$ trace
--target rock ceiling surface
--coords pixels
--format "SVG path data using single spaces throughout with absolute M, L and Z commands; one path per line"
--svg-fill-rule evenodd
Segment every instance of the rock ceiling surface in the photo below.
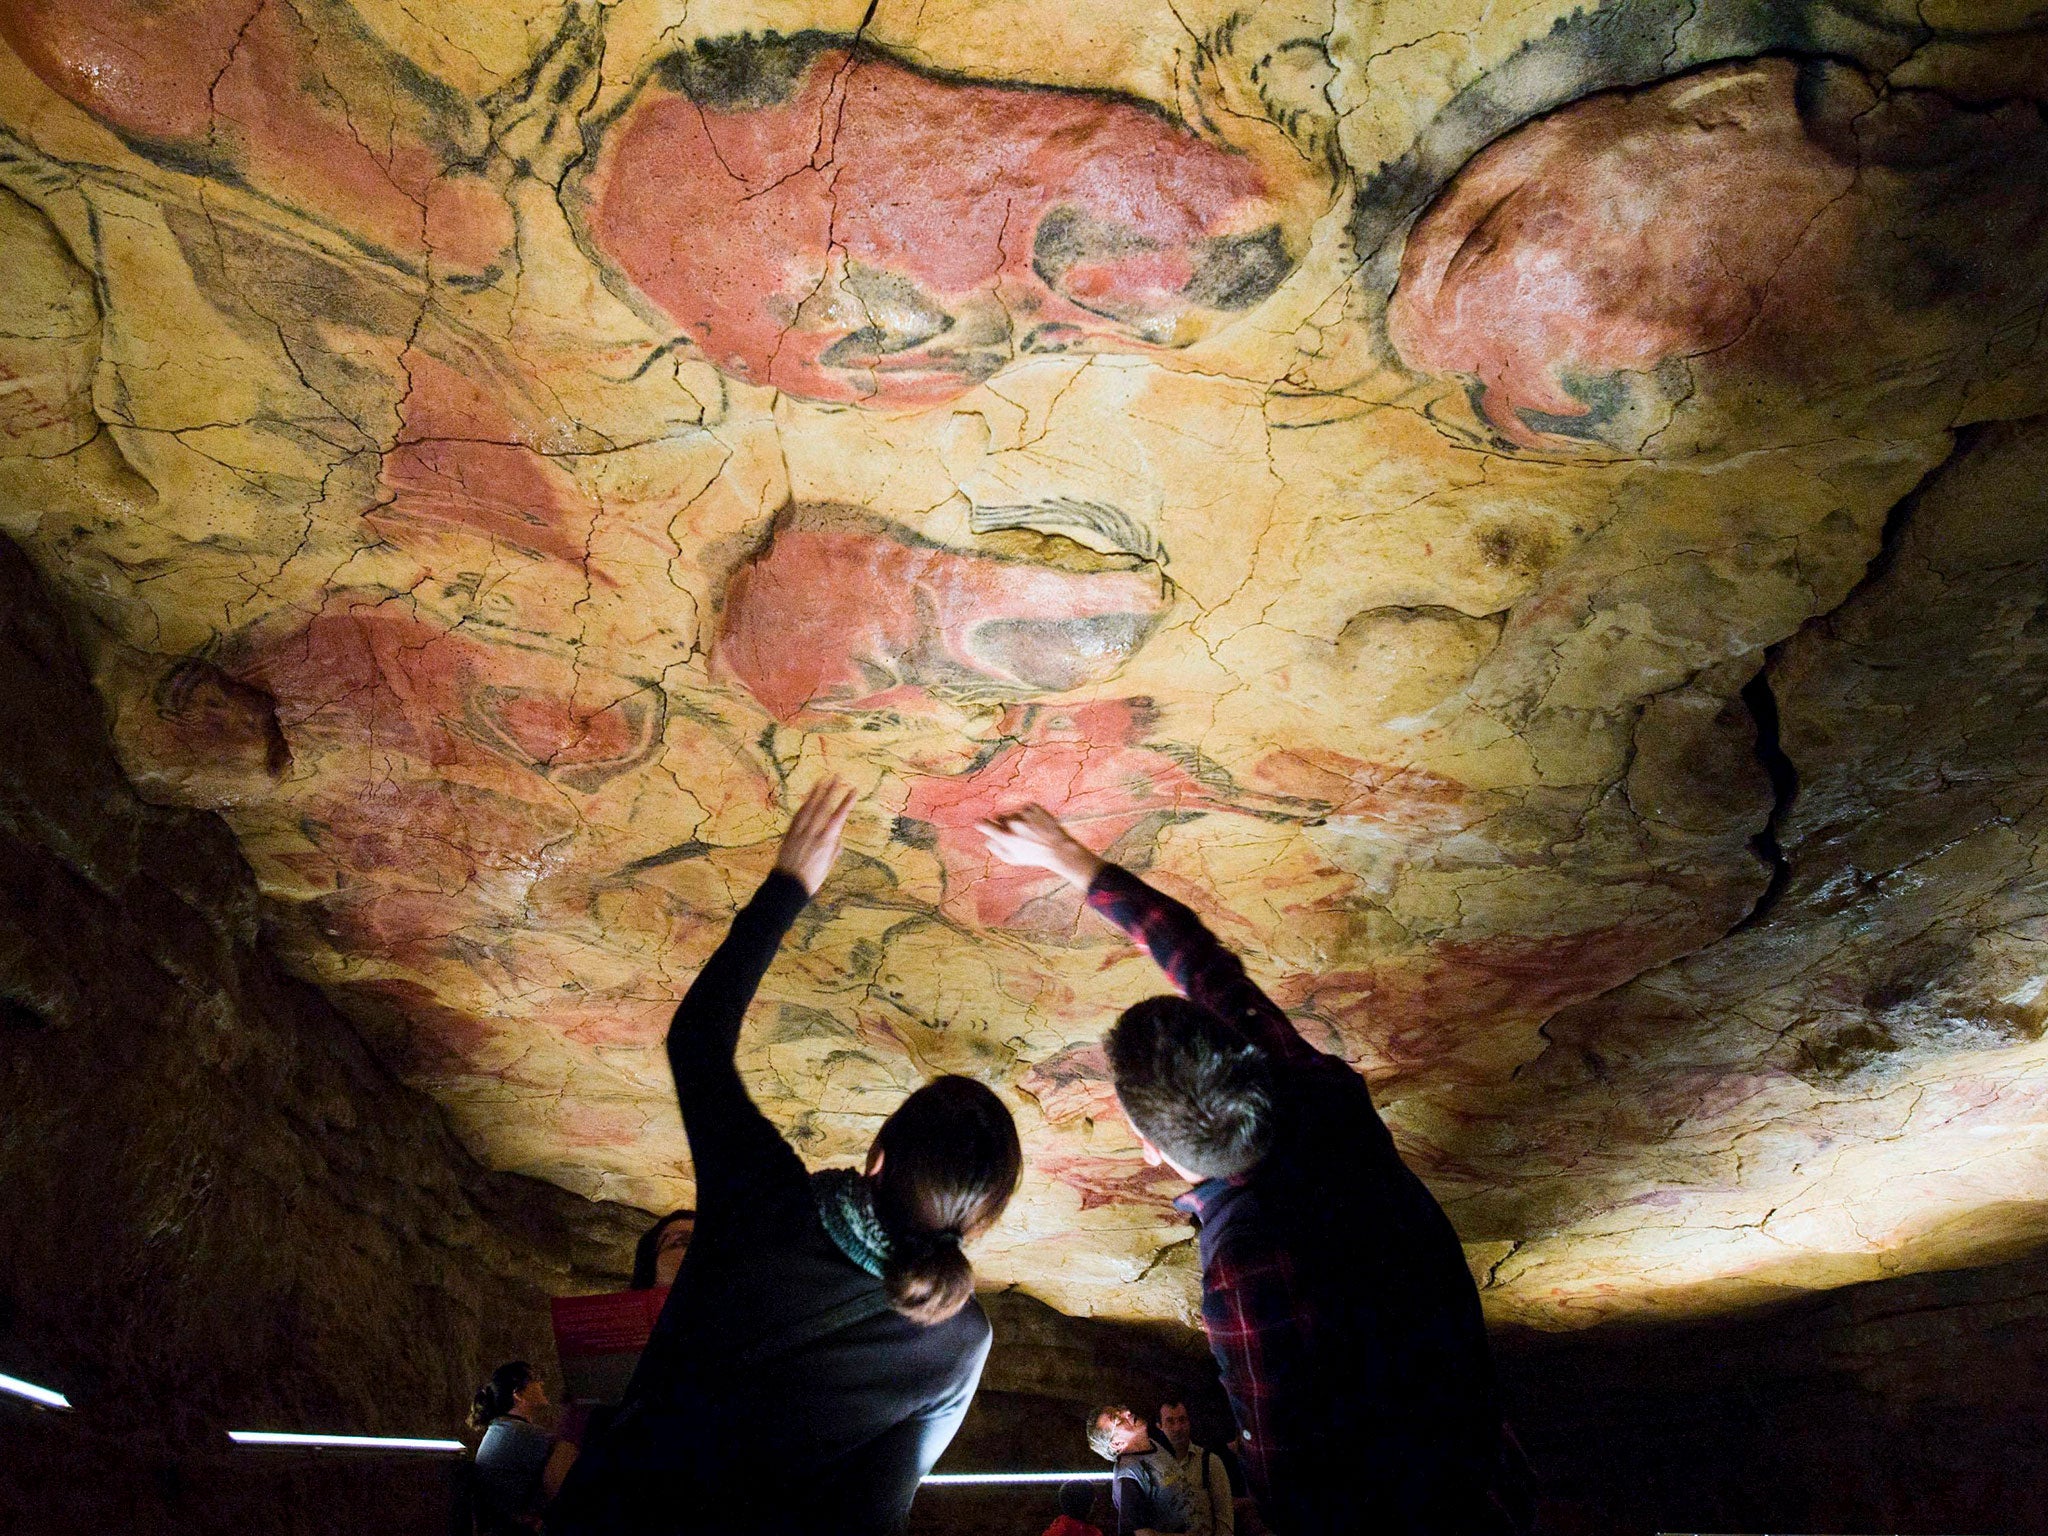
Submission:
M 1031 1173 L 981 1267 L 1075 1312 L 1187 1318 L 1194 1288 L 1187 1234 L 1114 1114 L 1093 1040 L 1155 975 L 1044 880 L 987 866 L 971 822 L 1034 797 L 1201 910 L 1315 1037 L 1356 1061 L 1466 1237 L 1494 1317 L 1542 1325 L 1702 1308 L 2032 1239 L 2048 1188 L 2042 708 L 2048 705 L 2048 13 L 2023 1 L 1163 3 L 247 0 L 11 0 L 0 12 L 0 518 L 73 610 L 129 772 L 147 795 L 224 813 L 272 899 L 279 953 L 337 997 L 489 1163 L 657 1209 L 688 1199 L 688 1161 L 658 1044 L 670 1007 L 766 864 L 792 798 L 828 769 L 866 792 L 845 863 L 767 984 L 742 1063 L 755 1092 L 815 1160 L 849 1159 L 920 1075 L 974 1072 L 1015 1104 Z

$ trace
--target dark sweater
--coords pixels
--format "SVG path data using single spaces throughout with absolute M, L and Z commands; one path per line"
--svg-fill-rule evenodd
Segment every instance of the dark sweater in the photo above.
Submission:
M 1262 1514 L 1282 1536 L 1490 1536 L 1515 1528 L 1503 1485 L 1501 1420 L 1481 1304 L 1455 1230 L 1422 1181 L 1404 1164 L 1361 1076 L 1341 1059 L 1314 1049 L 1190 910 L 1113 864 L 1091 886 L 1089 904 L 1145 946 L 1183 995 L 1238 1030 L 1267 1053 L 1274 1079 L 1274 1144 L 1258 1166 L 1240 1177 L 1207 1179 L 1175 1203 L 1198 1219 L 1205 1327 L 1241 1432 L 1238 1448 Z
M 804 1164 L 747 1095 L 734 1061 L 742 1018 L 787 929 L 808 900 L 796 879 L 774 872 L 764 883 L 683 999 L 668 1035 L 668 1051 L 697 1178 L 697 1226 L 684 1263 L 633 1379 L 619 1422 L 585 1447 L 550 1518 L 549 1531 L 649 1536 L 653 1533 L 886 1533 L 901 1529 L 920 1480 L 952 1438 L 970 1403 L 990 1345 L 990 1325 L 976 1302 L 945 1323 L 925 1328 L 886 1308 L 797 1349 L 742 1365 L 742 1355 L 820 1315 L 879 1292 L 881 1284 L 846 1257 L 823 1229 Z

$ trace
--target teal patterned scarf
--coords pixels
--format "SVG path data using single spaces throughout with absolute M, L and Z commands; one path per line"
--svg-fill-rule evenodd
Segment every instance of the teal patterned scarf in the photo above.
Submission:
M 880 1279 L 893 1247 L 875 1211 L 872 1187 L 855 1169 L 827 1169 L 811 1174 L 811 1187 L 823 1226 L 834 1243 L 848 1259 L 870 1275 Z

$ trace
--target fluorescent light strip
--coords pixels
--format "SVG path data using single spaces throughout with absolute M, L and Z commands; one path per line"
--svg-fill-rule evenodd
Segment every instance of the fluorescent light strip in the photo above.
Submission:
M 287 1448 L 330 1448 L 450 1453 L 459 1453 L 466 1449 L 460 1440 L 426 1438 L 241 1431 L 229 1431 L 229 1440 L 242 1445 Z
M 925 1485 L 1062 1483 L 1071 1481 L 1084 1482 L 1109 1482 L 1115 1477 L 1113 1471 L 1053 1471 L 1047 1472 L 975 1473 L 930 1473 L 922 1480 Z
M 0 1391 L 23 1398 L 42 1406 L 68 1410 L 72 1405 L 64 1394 L 0 1373 Z

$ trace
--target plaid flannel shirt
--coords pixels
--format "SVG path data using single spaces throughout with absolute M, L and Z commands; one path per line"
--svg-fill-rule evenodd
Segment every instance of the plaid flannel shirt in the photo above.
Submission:
M 1360 1075 L 1341 1059 L 1312 1047 L 1190 910 L 1115 865 L 1107 865 L 1089 889 L 1088 903 L 1146 949 L 1184 996 L 1243 1032 L 1269 1054 L 1297 1115 L 1342 1125 L 1337 1141 L 1324 1140 L 1287 1179 L 1336 1178 L 1322 1228 L 1280 1232 L 1253 1175 L 1205 1181 L 1174 1203 L 1201 1226 L 1204 1324 L 1241 1432 L 1238 1449 L 1252 1492 L 1273 1528 L 1322 1536 L 1368 1530 L 1454 1536 L 1509 1536 L 1529 1529 L 1533 1494 L 1526 1463 L 1503 1435 L 1478 1298 L 1455 1233 L 1422 1183 L 1405 1167 Z M 1392 1233 L 1409 1258 L 1399 1290 L 1335 1300 L 1335 1306 L 1395 1304 L 1403 1317 L 1406 1374 L 1394 1388 L 1402 1412 L 1363 1441 L 1345 1445 L 1340 1464 L 1332 1465 L 1324 1415 L 1332 1370 L 1354 1391 L 1371 1394 L 1363 1375 L 1386 1367 L 1386 1360 L 1357 1354 L 1356 1315 L 1322 1317 L 1316 1288 L 1297 1272 L 1291 1242 L 1341 1243 L 1361 1232 Z
M 1315 1321 L 1287 1253 L 1252 1229 L 1204 1254 L 1203 1322 L 1240 1430 L 1238 1452 L 1259 1505 L 1271 1509 L 1270 1490 L 1284 1483 L 1288 1451 L 1276 1400 L 1285 1383 L 1303 1372 Z M 1248 978 L 1241 962 L 1218 942 L 1191 910 L 1111 863 L 1090 886 L 1088 904 L 1141 945 L 1186 998 L 1240 1029 L 1280 1064 L 1311 1068 L 1326 1064 L 1351 1076 L 1350 1066 L 1308 1045 L 1282 1010 Z M 1219 1221 L 1243 1189 L 1242 1181 L 1210 1178 L 1174 1203 L 1202 1224 Z

